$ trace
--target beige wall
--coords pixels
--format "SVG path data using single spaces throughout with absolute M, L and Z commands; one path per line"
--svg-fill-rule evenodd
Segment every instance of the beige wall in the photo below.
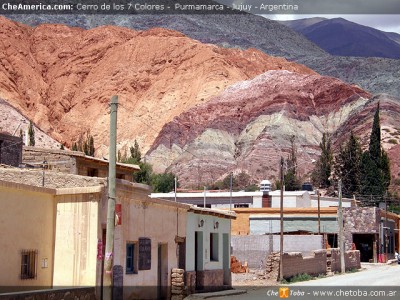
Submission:
M 132 298 L 151 299 L 156 297 L 156 292 L 158 268 L 158 245 L 161 244 L 167 245 L 167 264 L 166 269 L 168 273 L 165 274 L 169 286 L 170 284 L 171 269 L 178 267 L 177 248 L 175 241 L 175 235 L 186 236 L 186 224 L 187 208 L 180 208 L 185 205 L 178 204 L 179 208 L 162 201 L 152 200 L 147 196 L 151 193 L 148 186 L 138 184 L 126 185 L 119 184 L 117 187 L 117 203 L 122 203 L 122 225 L 116 227 L 115 233 L 114 256 L 114 265 L 121 265 L 123 268 L 124 299 Z M 138 270 L 138 274 L 126 274 L 126 243 L 139 241 L 139 237 L 146 237 L 151 239 L 151 270 Z M 102 227 L 105 228 L 106 213 L 104 204 L 102 208 Z M 130 287 L 153 287 L 149 289 L 136 289 L 134 292 Z
M 56 215 L 56 229 L 54 267 L 54 286 L 95 286 L 96 282 L 97 247 L 99 194 L 79 194 L 75 195 L 65 195 L 56 197 L 57 208 Z
M 0 267 L 1 265 L 0 280 L 1 286 L 18 286 L 15 290 L 21 289 L 22 286 L 39 286 L 43 287 L 52 285 L 54 230 L 55 221 L 54 218 L 54 212 L 55 206 L 53 200 L 53 196 L 43 193 L 33 192 L 0 186 L 0 203 L 1 207 L 0 214 L 0 248 L 3 252 L 0 256 Z M 21 250 L 32 250 L 38 250 L 37 275 L 37 279 L 20 280 L 21 267 Z M 47 268 L 42 268 L 42 259 L 47 259 Z

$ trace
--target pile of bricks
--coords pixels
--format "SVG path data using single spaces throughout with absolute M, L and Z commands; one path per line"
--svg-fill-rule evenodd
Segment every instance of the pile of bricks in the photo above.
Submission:
M 234 273 L 248 273 L 248 266 L 246 261 L 244 264 L 243 266 L 240 261 L 234 256 L 232 254 L 231 259 L 231 272 Z
M 181 300 L 185 297 L 184 284 L 184 271 L 183 269 L 173 268 L 171 274 L 171 300 Z
M 279 277 L 280 258 L 280 254 L 279 252 L 276 252 L 269 254 L 266 262 L 266 278 L 272 280 L 277 281 Z

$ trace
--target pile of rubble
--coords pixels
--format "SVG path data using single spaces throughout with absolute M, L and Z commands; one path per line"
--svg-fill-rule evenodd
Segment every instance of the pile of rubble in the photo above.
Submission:
M 243 266 L 240 261 L 234 256 L 232 254 L 231 259 L 231 272 L 234 273 L 248 273 L 249 270 L 247 262 L 243 263 L 245 264 Z

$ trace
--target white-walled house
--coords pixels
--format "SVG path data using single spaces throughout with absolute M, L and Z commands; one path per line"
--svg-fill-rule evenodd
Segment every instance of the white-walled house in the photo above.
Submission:
M 230 252 L 231 220 L 236 218 L 234 212 L 213 210 L 212 209 L 192 207 L 188 212 L 187 218 L 186 241 L 186 283 L 189 288 L 200 290 L 216 290 L 222 287 L 231 285 L 230 266 Z

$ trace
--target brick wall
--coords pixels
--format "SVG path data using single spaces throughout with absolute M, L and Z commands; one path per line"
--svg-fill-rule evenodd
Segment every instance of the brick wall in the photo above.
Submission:
M 348 270 L 355 269 L 359 269 L 361 268 L 360 257 L 360 251 L 358 250 L 352 250 L 348 251 L 345 251 L 345 269 Z M 339 272 L 341 271 L 340 258 L 340 250 L 338 249 L 331 249 L 331 258 L 332 264 L 331 268 L 333 272 Z
M 283 258 L 283 274 L 284 278 L 289 278 L 298 274 L 306 273 L 312 275 L 326 274 L 326 250 L 315 250 L 312 256 L 303 257 L 302 253 L 298 252 L 284 253 Z
M 250 229 L 250 220 L 249 222 L 250 213 L 245 213 L 241 212 L 236 214 L 237 218 L 236 219 L 231 221 L 231 232 L 232 236 L 235 235 L 249 235 Z
M 0 300 L 65 300 L 69 299 L 71 300 L 75 299 L 96 300 L 95 292 L 95 288 L 71 288 L 69 289 L 58 289 L 21 292 L 5 294 L 0 294 Z
M 5 134 L 0 133 L 0 164 L 3 164 L 17 167 L 21 164 L 22 160 L 22 139 L 19 137 L 17 137 Z

